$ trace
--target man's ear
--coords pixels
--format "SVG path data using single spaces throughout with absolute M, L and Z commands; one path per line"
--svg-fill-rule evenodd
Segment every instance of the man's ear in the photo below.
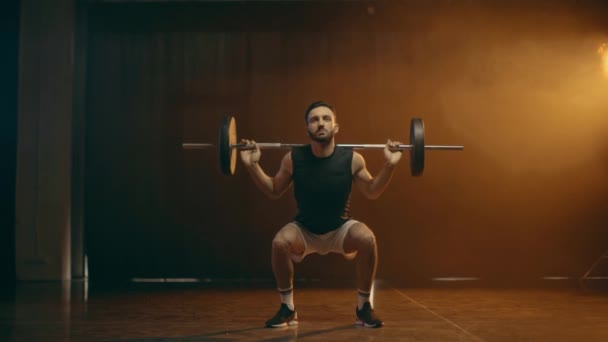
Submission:
M 339 129 L 339 125 L 340 124 L 336 123 L 335 122 L 333 131 L 334 135 L 336 133 L 338 133 Z

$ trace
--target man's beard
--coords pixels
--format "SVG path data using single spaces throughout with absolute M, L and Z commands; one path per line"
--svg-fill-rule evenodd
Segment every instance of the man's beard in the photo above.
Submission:
M 317 136 L 316 134 L 309 131 L 308 132 L 309 137 L 314 141 L 323 144 L 327 144 L 331 142 L 333 138 L 334 134 L 331 130 L 324 129 L 327 135 L 323 136 Z

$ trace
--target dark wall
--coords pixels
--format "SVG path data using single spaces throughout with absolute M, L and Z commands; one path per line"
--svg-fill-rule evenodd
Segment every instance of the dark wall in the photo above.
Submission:
M 2 277 L 1 288 L 11 287 L 15 279 L 15 182 L 17 127 L 18 80 L 19 15 L 20 11 L 19 6 L 20 2 L 15 0 L 2 2 L 0 20 L 2 27 L 0 41 L 2 45 L 2 54 L 0 54 L 0 74 L 3 75 L 0 82 L 0 136 L 1 140 L 0 149 L 0 206 L 1 210 L 0 217 L 0 273 Z
M 338 142 L 382 143 L 388 138 L 406 141 L 410 116 L 420 116 L 425 120 L 427 144 L 465 144 L 463 152 L 428 152 L 425 176 L 416 179 L 408 175 L 406 157 L 381 200 L 369 201 L 354 192 L 352 207 L 354 215 L 375 230 L 380 248 L 379 277 L 404 280 L 453 275 L 513 280 L 551 275 L 579 276 L 608 246 L 607 174 L 608 80 L 603 77 L 597 48 L 606 38 L 605 7 L 595 2 L 507 2 L 490 6 L 485 2 L 432 2 L 258 3 L 144 4 L 98 4 L 90 7 L 87 71 L 85 221 L 90 277 L 271 277 L 270 246 L 273 234 L 296 213 L 291 191 L 280 201 L 267 200 L 256 188 L 239 164 L 234 178 L 219 175 L 215 151 L 182 151 L 181 142 L 215 142 L 221 116 L 236 114 L 239 136 L 263 141 L 304 142 L 303 109 L 313 100 L 324 99 L 336 105 L 341 126 Z M 297 277 L 352 277 L 354 268 L 337 257 L 323 259 L 313 256 L 297 267 Z M 285 151 L 263 151 L 262 166 L 272 175 Z M 383 163 L 381 153 L 364 151 L 370 171 L 375 174 Z

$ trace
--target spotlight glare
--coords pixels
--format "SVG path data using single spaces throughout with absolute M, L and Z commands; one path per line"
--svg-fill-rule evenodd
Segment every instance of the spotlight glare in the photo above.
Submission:
M 608 78 L 608 44 L 604 43 L 598 49 L 598 54 L 600 55 L 602 68 L 603 69 L 603 73 L 606 78 Z
M 604 76 L 608 78 L 608 53 L 606 52 L 605 51 L 602 58 L 603 60 L 603 66 Z

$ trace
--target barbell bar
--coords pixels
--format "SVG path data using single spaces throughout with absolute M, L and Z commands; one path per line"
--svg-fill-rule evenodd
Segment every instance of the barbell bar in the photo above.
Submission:
M 220 170 L 225 175 L 235 175 L 237 156 L 237 150 L 251 150 L 255 148 L 252 144 L 237 143 L 236 120 L 234 116 L 227 116 L 222 119 L 220 127 L 218 142 L 217 146 L 210 143 L 183 143 L 181 148 L 188 149 L 205 149 L 217 147 L 218 151 L 218 156 L 220 163 Z M 457 145 L 424 145 L 424 121 L 420 118 L 412 118 L 410 124 L 410 144 L 400 144 L 390 149 L 393 150 L 410 150 L 410 171 L 412 176 L 418 176 L 422 175 L 424 168 L 425 149 L 436 150 L 463 150 L 465 146 Z M 284 149 L 295 148 L 305 146 L 305 144 L 277 143 L 262 143 L 255 143 L 261 149 Z M 337 146 L 355 149 L 384 149 L 387 144 L 336 144 Z
M 261 149 L 286 149 L 305 146 L 305 144 L 281 143 L 255 143 Z M 355 149 L 384 149 L 387 144 L 335 144 L 338 146 Z M 183 143 L 182 146 L 185 149 L 206 149 L 215 147 L 215 144 L 205 143 Z M 425 145 L 425 149 L 436 150 L 462 150 L 464 146 L 440 145 Z M 251 144 L 239 143 L 237 144 L 231 144 L 230 147 L 239 150 L 252 150 L 256 148 Z M 413 145 L 405 144 L 400 144 L 389 149 L 393 150 L 410 150 Z

